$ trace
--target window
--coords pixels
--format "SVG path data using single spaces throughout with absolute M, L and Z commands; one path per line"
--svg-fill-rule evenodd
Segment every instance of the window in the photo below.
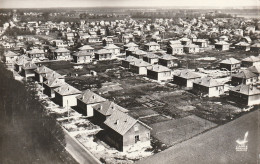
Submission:
M 136 144 L 139 140 L 140 141 L 139 135 L 138 135 L 136 136 L 135 137 L 135 142 Z
M 147 137 L 149 140 L 150 136 L 150 133 L 147 133 Z
M 136 126 L 138 125 L 134 126 L 134 130 L 135 132 L 139 130 L 138 126 Z

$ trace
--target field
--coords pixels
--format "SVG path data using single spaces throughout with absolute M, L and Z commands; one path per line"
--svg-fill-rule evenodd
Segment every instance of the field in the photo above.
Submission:
M 168 145 L 173 145 L 182 141 L 190 138 L 206 130 L 216 126 L 216 124 L 212 123 L 211 122 L 193 115 L 192 115 L 176 120 L 171 120 L 163 122 L 152 124 L 151 127 L 153 128 L 152 135 L 163 142 L 164 143 Z
M 187 90 L 172 83 L 166 84 L 161 84 L 149 80 L 143 76 L 134 74 L 125 69 L 120 66 L 120 62 L 116 60 L 110 61 L 99 61 L 95 64 L 82 64 L 83 68 L 79 70 L 73 68 L 76 64 L 66 61 L 53 62 L 43 63 L 47 66 L 61 74 L 66 75 L 65 80 L 66 82 L 80 90 L 90 89 L 108 100 L 113 101 L 119 105 L 128 109 L 131 116 L 142 121 L 152 127 L 153 127 L 152 136 L 168 146 L 172 145 L 197 135 L 215 126 L 224 124 L 239 116 L 242 111 L 242 108 L 233 103 L 227 102 L 227 96 L 223 96 L 215 98 L 210 98 L 200 97 Z M 194 56 L 193 54 L 194 61 L 201 63 L 206 61 L 196 60 L 194 59 L 206 57 L 204 52 L 204 56 Z M 90 75 L 91 70 L 97 71 L 97 76 Z M 212 71 L 201 73 L 202 75 L 213 74 Z M 222 76 L 224 72 L 220 72 L 215 76 Z M 180 125 L 180 127 L 174 129 L 175 125 Z M 214 57 L 212 54 L 207 56 Z M 241 55 L 241 59 L 245 56 Z
M 259 142 L 258 137 L 259 133 L 258 128 L 259 113 L 259 109 L 258 109 L 222 126 L 216 128 L 212 130 L 186 141 L 185 141 L 170 148 L 161 153 L 155 154 L 155 155 L 145 159 L 138 162 L 140 164 L 151 163 L 154 161 L 161 161 L 157 163 L 181 163 L 185 164 L 196 163 L 212 163 L 213 160 L 216 163 L 232 163 L 236 164 L 253 163 L 257 163 L 258 158 L 259 146 Z M 243 139 L 246 132 L 248 132 L 248 136 L 246 145 L 248 149 L 245 151 L 236 151 L 237 144 L 236 140 Z

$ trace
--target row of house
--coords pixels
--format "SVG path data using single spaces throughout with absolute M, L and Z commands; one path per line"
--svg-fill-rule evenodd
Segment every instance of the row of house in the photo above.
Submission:
M 123 151 L 136 144 L 140 144 L 144 147 L 150 146 L 150 133 L 152 128 L 140 121 L 135 119 L 128 114 L 128 110 L 112 102 L 89 90 L 83 92 L 77 89 L 66 83 L 64 77 L 56 72 L 45 66 L 38 66 L 31 61 L 31 59 L 24 55 L 19 57 L 16 63 L 19 72 L 21 66 L 20 74 L 27 78 L 34 78 L 37 82 L 42 83 L 43 89 L 44 87 L 43 93 L 47 95 L 52 98 L 54 102 L 62 107 L 71 107 L 76 106 L 82 110 L 83 110 L 87 117 L 94 119 L 98 124 L 104 128 L 104 134 L 105 132 L 104 140 L 119 150 Z M 23 63 L 21 65 L 18 63 Z

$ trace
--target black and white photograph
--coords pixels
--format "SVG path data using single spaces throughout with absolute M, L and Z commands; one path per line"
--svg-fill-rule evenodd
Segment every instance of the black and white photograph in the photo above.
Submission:
M 260 0 L 0 0 L 0 164 L 260 164 Z

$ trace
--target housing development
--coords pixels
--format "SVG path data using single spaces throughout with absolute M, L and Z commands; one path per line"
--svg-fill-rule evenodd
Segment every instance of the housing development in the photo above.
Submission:
M 21 146 L 30 154 L 25 161 L 12 161 L 11 153 L 5 153 L 1 163 L 60 163 L 98 163 L 238 163 L 256 163 L 259 159 L 259 144 L 257 126 L 260 101 L 260 18 L 238 16 L 234 13 L 242 10 L 206 10 L 145 8 L 141 9 L 124 8 L 86 9 L 81 8 L 59 9 L 0 9 L 0 18 L 1 72 L 10 72 L 11 78 L 1 73 L 1 98 L 0 109 L 2 109 L 3 125 L 8 126 L 6 110 L 13 111 L 12 103 L 21 103 L 21 109 L 28 110 L 40 114 L 37 133 L 45 138 L 41 141 L 36 138 L 31 145 L 48 143 L 51 148 L 45 150 L 46 154 L 36 150 L 27 150 L 25 146 Z M 22 128 L 27 137 L 25 143 L 31 143 L 30 135 L 37 136 L 35 131 L 28 132 L 31 128 Z M 3 142 L 8 145 L 11 132 L 3 130 Z M 36 117 L 28 112 L 18 117 L 33 121 Z M 47 155 L 52 152 L 54 157 L 33 159 L 36 156 Z M 11 118 L 11 125 L 15 127 L 20 124 Z M 25 96 L 20 96 L 21 88 L 26 88 Z M 9 92 L 17 96 L 8 101 Z M 11 89 L 14 82 L 20 89 Z M 49 127 L 56 128 L 48 134 Z M 47 122 L 53 123 L 46 129 Z M 33 103 L 28 103 L 29 96 Z M 56 147 L 61 147 L 58 153 Z M 27 104 L 34 105 L 34 109 Z M 14 118 L 15 113 L 9 116 Z M 8 85 L 11 90 L 7 90 Z

